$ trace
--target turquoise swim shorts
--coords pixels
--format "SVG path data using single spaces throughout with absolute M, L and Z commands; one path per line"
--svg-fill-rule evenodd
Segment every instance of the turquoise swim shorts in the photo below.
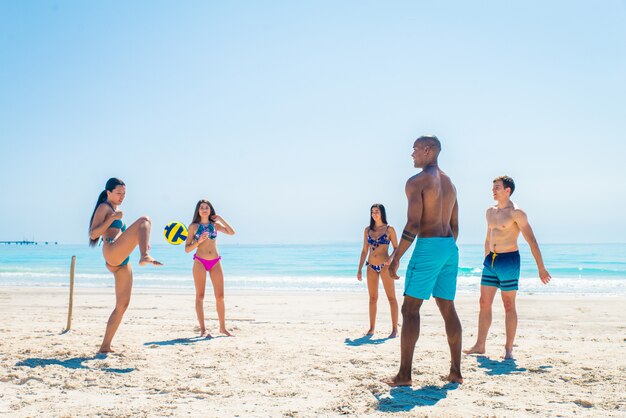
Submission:
M 420 299 L 427 300 L 432 296 L 447 300 L 455 299 L 459 258 L 458 253 L 458 248 L 453 237 L 436 237 L 432 238 L 417 238 L 414 251 L 408 266 L 406 275 L 404 295 Z

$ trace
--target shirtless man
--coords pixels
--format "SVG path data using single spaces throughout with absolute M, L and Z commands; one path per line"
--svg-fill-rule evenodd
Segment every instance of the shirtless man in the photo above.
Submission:
M 504 359 L 513 359 L 513 346 L 517 325 L 517 317 L 515 301 L 520 273 L 520 258 L 517 242 L 520 231 L 529 245 L 539 271 L 539 277 L 544 284 L 548 283 L 551 277 L 544 265 L 537 241 L 525 213 L 509 199 L 516 188 L 513 179 L 507 176 L 501 176 L 494 179 L 492 189 L 493 197 L 498 204 L 487 209 L 486 217 L 488 226 L 485 244 L 485 257 L 481 282 L 480 308 L 477 341 L 473 347 L 463 350 L 467 354 L 484 354 L 488 331 L 492 321 L 492 305 L 497 289 L 501 289 L 501 295 L 505 312 L 506 339 Z
M 401 350 L 400 369 L 397 375 L 384 381 L 391 386 L 412 386 L 411 378 L 413 354 L 420 330 L 420 308 L 423 302 L 433 296 L 444 319 L 446 332 L 451 354 L 451 365 L 447 380 L 451 382 L 462 383 L 463 379 L 460 371 L 462 327 L 454 306 L 458 266 L 458 250 L 456 243 L 458 232 L 458 210 L 456 190 L 450 179 L 438 166 L 437 158 L 441 150 L 440 141 L 434 136 L 422 136 L 415 141 L 412 155 L 415 168 L 422 168 L 421 172 L 408 180 L 405 189 L 408 201 L 408 217 L 399 246 L 392 256 L 388 271 L 392 277 L 396 278 L 400 259 L 409 248 L 414 240 L 418 237 L 407 271 L 402 309 L 403 321 L 401 336 Z

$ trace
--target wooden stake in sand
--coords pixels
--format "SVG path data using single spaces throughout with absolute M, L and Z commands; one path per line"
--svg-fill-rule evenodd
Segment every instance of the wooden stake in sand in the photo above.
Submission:
M 67 324 L 65 332 L 69 331 L 71 328 L 73 305 L 74 278 L 75 266 L 76 260 L 76 256 L 72 256 L 71 262 L 70 275 L 70 283 L 69 304 Z

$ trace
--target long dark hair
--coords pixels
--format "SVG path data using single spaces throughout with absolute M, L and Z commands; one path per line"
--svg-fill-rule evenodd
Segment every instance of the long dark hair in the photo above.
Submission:
M 387 225 L 386 212 L 385 208 L 382 204 L 378 203 L 376 203 L 371 206 L 370 211 L 370 224 L 369 229 L 373 231 L 375 228 L 375 222 L 372 216 L 371 215 L 371 210 L 375 208 L 379 209 L 381 213 L 381 219 L 383 224 Z
M 93 212 L 90 219 L 89 226 L 89 238 L 90 236 L 89 244 L 91 247 L 95 246 L 98 242 L 98 238 L 94 239 L 91 239 L 91 229 L 94 216 L 97 209 L 99 205 L 107 201 L 107 191 L 112 192 L 118 185 L 125 186 L 125 183 L 121 180 L 117 178 L 111 178 L 106 182 L 105 189 L 100 194 L 97 201 Z
M 209 219 L 209 223 L 213 222 L 212 221 L 212 218 L 216 213 L 213 206 L 209 201 L 205 199 L 202 199 L 198 201 L 198 202 L 195 209 L 192 221 L 191 223 L 200 223 L 201 219 L 199 212 L 200 205 L 204 203 L 208 204 L 208 205 L 210 209 Z

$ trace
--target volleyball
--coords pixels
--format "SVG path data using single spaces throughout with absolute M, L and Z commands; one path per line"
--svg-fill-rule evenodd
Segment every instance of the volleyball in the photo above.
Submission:
M 177 221 L 173 221 L 166 225 L 164 229 L 164 236 L 168 243 L 175 245 L 178 245 L 184 242 L 187 238 L 188 232 L 186 226 L 182 223 Z

